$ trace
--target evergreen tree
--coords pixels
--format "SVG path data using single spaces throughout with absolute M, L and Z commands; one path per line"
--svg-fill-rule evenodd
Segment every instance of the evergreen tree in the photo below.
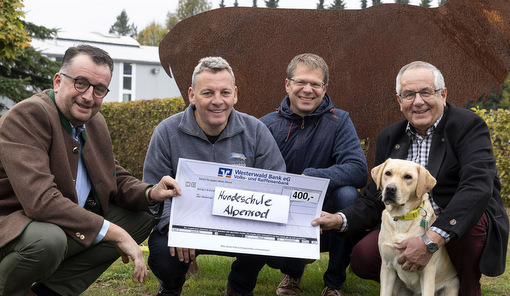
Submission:
M 60 70 L 60 62 L 53 61 L 43 56 L 40 52 L 29 46 L 24 49 L 24 51 L 20 48 L 16 49 L 13 57 L 0 56 L 0 96 L 6 97 L 17 103 L 45 89 L 49 89 L 53 87 L 53 76 Z M 17 19 L 22 25 L 25 34 L 31 38 L 44 39 L 52 38 L 57 33 L 57 29 L 50 29 Z M 0 110 L 5 109 L 4 105 L 0 103 Z
M 372 6 L 378 5 L 383 3 L 382 2 L 381 0 L 380 0 L 372 0 Z
M 404 4 L 409 4 L 409 0 L 395 0 L 395 3 Z
M 133 38 L 136 38 L 137 32 L 137 27 L 136 27 L 133 22 L 130 26 L 129 23 L 129 19 L 125 10 L 124 8 L 118 17 L 117 15 L 117 18 L 116 22 L 110 27 L 109 33 L 115 33 L 121 36 L 129 36 Z
M 509 75 L 502 86 L 502 87 L 500 90 L 501 95 L 501 99 L 498 107 L 501 108 L 506 109 L 510 109 L 510 75 Z
M 367 0 L 361 0 L 361 9 L 363 9 L 367 8 Z
M 448 3 L 448 0 L 438 0 L 439 2 L 438 1 L 438 6 L 444 5 L 447 1 Z
M 253 7 L 258 7 L 257 4 L 257 0 L 253 0 Z
M 238 7 L 238 5 L 239 5 L 237 0 L 235 0 L 234 3 L 233 7 L 234 5 L 234 7 Z
M 224 0 L 221 0 L 221 1 L 219 5 L 220 8 L 224 8 L 225 7 Z
M 344 0 L 334 0 L 333 4 L 328 8 L 331 9 L 345 9 L 345 5 L 343 1 Z
M 432 7 L 431 6 L 431 0 L 421 0 L 420 6 L 428 8 Z
M 324 0 L 319 0 L 319 3 L 317 3 L 317 9 L 324 9 Z
M 472 100 L 463 107 L 470 108 L 476 106 L 480 107 L 482 109 L 491 110 L 489 109 L 495 110 L 499 108 L 506 109 L 510 109 L 510 74 L 509 74 L 499 90 L 499 93 L 497 87 L 493 88 L 489 94 L 487 101 L 485 103 L 481 103 L 481 99 L 483 99 L 483 97 L 479 100 L 477 104 L 473 104 Z
M 279 0 L 265 0 L 266 7 L 269 8 L 278 8 L 278 4 Z

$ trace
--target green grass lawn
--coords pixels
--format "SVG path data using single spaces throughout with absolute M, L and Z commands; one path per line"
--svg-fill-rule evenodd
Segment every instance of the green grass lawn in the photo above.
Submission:
M 158 287 L 158 282 L 154 275 L 150 272 L 144 284 L 135 283 L 131 282 L 132 263 L 124 264 L 119 259 L 82 295 L 97 296 L 107 296 L 136 295 L 140 296 L 155 295 Z M 190 275 L 183 288 L 182 295 L 196 296 L 201 295 L 223 295 L 227 282 L 227 278 L 233 258 L 210 255 L 201 255 L 196 259 L 201 272 Z M 320 259 L 307 266 L 301 285 L 303 291 L 300 295 L 305 296 L 320 295 L 323 287 L 322 276 L 327 267 L 328 257 L 327 253 L 323 253 Z M 510 296 L 510 272 L 508 268 L 503 275 L 494 278 L 482 276 L 482 296 Z M 379 295 L 379 284 L 375 282 L 361 279 L 349 272 L 343 292 L 345 296 L 363 295 L 364 296 Z M 259 275 L 257 286 L 254 291 L 254 295 L 276 295 L 275 290 L 281 279 L 282 275 L 279 271 L 265 266 Z M 510 266 L 510 254 L 507 254 L 507 267 Z M 144 254 L 147 258 L 148 253 L 145 248 Z
M 130 295 L 155 295 L 158 287 L 157 279 L 150 271 L 145 284 L 132 283 L 131 278 L 132 264 L 124 264 L 118 259 L 83 295 L 97 296 Z M 202 255 L 196 258 L 201 272 L 189 275 L 181 295 L 223 295 L 227 282 L 228 275 L 233 258 L 210 255 Z M 323 253 L 320 260 L 308 265 L 302 280 L 303 296 L 320 295 L 323 288 L 322 276 L 327 267 L 328 259 L 327 253 Z M 275 290 L 281 279 L 282 275 L 278 270 L 265 266 L 259 275 L 257 286 L 254 291 L 254 295 L 276 295 Z M 379 295 L 378 283 L 360 279 L 350 272 L 344 288 L 344 295 Z

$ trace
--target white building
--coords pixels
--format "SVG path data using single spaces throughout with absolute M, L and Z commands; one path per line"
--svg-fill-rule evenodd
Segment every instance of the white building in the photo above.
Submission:
M 180 97 L 181 95 L 174 79 L 169 77 L 161 66 L 159 58 L 159 48 L 154 46 L 142 46 L 134 38 L 109 34 L 105 35 L 98 33 L 81 33 L 59 32 L 57 37 L 45 40 L 33 39 L 31 44 L 36 50 L 41 51 L 44 56 L 54 60 L 61 61 L 66 49 L 81 44 L 87 44 L 98 47 L 109 53 L 114 62 L 114 72 L 109 87 L 110 91 L 102 102 L 119 102 L 137 100 L 147 100 L 157 98 L 163 98 Z

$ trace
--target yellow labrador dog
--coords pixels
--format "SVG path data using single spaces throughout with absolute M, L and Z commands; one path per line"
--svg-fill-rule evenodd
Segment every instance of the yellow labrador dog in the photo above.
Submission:
M 397 259 L 401 252 L 395 248 L 394 244 L 403 242 L 409 238 L 423 235 L 428 228 L 436 219 L 429 197 L 428 193 L 436 183 L 435 178 L 423 167 L 413 162 L 399 159 L 389 159 L 371 170 L 372 177 L 382 194 L 382 200 L 386 207 L 382 215 L 382 223 L 378 243 L 382 263 L 380 276 L 381 280 L 381 295 L 412 295 L 433 296 L 437 291 L 439 295 L 458 295 L 459 283 L 454 266 L 452 264 L 445 248 L 441 248 L 434 253 L 430 261 L 423 270 L 414 272 L 403 270 Z

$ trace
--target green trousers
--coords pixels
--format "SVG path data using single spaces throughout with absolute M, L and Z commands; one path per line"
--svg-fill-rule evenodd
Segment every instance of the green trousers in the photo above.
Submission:
M 0 249 L 0 295 L 18 296 L 25 296 L 34 282 L 40 282 L 61 295 L 79 295 L 84 291 L 114 262 L 121 256 L 112 242 L 101 242 L 86 248 L 80 245 L 74 240 L 66 236 L 62 229 L 54 224 L 34 221 L 28 225 L 21 235 Z M 154 220 L 151 214 L 143 212 L 132 212 L 111 204 L 109 213 L 105 215 L 105 219 L 125 229 L 133 238 L 139 244 L 143 242 L 151 232 Z

